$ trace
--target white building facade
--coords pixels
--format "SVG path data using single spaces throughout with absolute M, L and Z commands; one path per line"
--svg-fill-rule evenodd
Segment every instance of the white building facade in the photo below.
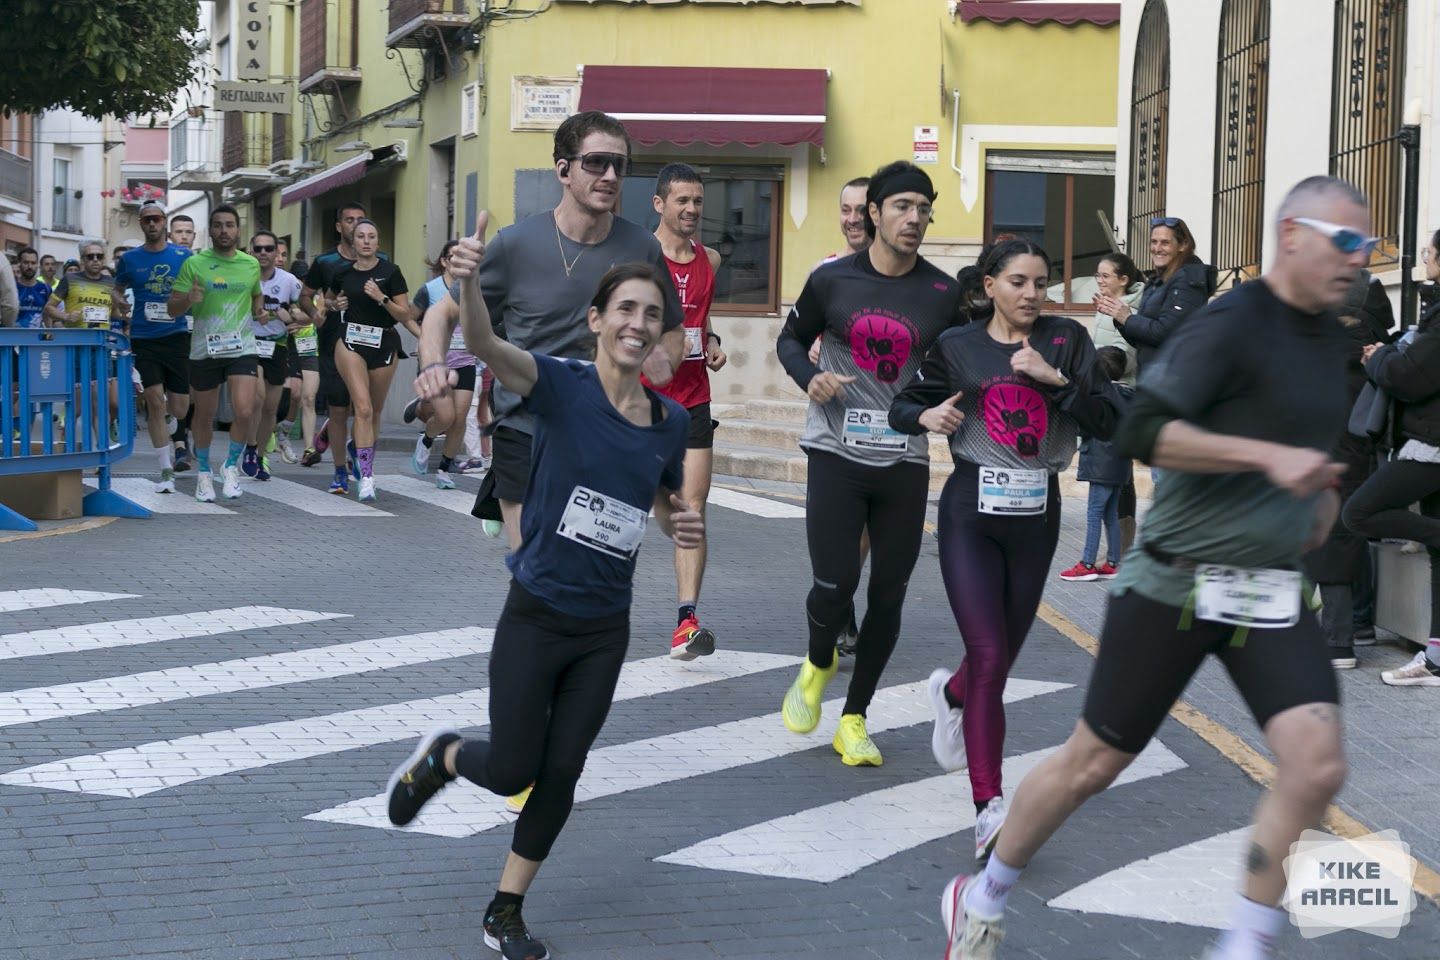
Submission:
M 1436 62 L 1440 33 L 1440 0 L 1122 0 L 1119 91 L 1120 142 L 1117 149 L 1116 229 L 1124 246 L 1142 267 L 1149 266 L 1146 245 L 1151 217 L 1161 214 L 1183 218 L 1196 235 L 1198 256 L 1220 268 L 1223 284 L 1256 276 L 1273 254 L 1274 214 L 1285 192 L 1301 178 L 1330 173 L 1353 182 L 1372 197 L 1375 234 L 1384 238 L 1370 269 L 1398 295 L 1405 191 L 1405 153 L 1399 136 L 1403 123 L 1419 127 L 1418 224 L 1420 249 L 1440 224 L 1439 121 L 1440 83 Z
M 78 257 L 78 244 L 85 240 L 106 240 L 107 203 L 102 194 L 107 188 L 106 151 L 123 147 L 124 135 L 117 123 L 90 119 L 68 109 L 49 110 L 37 118 L 35 126 L 34 181 L 36 193 L 33 218 L 37 226 L 35 246 L 41 255 L 51 254 L 61 261 Z

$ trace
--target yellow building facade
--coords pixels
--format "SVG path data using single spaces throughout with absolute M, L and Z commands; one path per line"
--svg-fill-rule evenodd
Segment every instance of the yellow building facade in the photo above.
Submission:
M 683 129 L 696 110 L 693 85 L 674 90 L 674 107 L 657 110 L 649 67 L 705 68 L 706 112 L 725 106 L 738 67 L 823 71 L 814 142 L 636 143 L 620 215 L 647 223 L 655 171 L 673 159 L 698 166 L 708 181 L 703 239 L 725 257 L 714 318 L 735 363 L 716 391 L 736 395 L 784 394 L 790 389 L 773 358 L 773 333 L 815 262 L 844 247 L 837 217 L 842 184 L 897 158 L 920 162 L 940 193 L 924 253 L 953 272 L 996 233 L 1022 233 L 1042 241 L 1057 259 L 1055 296 L 1079 310 L 1094 259 L 1111 247 L 1107 215 L 1114 205 L 1119 6 L 1105 2 L 1056 4 L 1068 22 L 1012 15 L 1020 4 L 990 0 L 811 0 L 807 3 L 539 1 L 521 5 L 468 0 L 271 0 L 272 74 L 296 87 L 297 111 L 286 121 L 250 115 L 251 130 L 269 125 L 271 182 L 234 189 L 248 225 L 266 225 L 312 256 L 334 243 L 334 209 L 346 199 L 363 201 L 382 229 L 382 242 L 415 285 L 427 275 L 424 261 L 487 208 L 493 229 L 552 206 L 559 195 L 551 158 L 553 126 L 582 102 L 624 116 L 624 99 L 597 102 L 585 84 L 586 67 L 628 68 L 651 116 L 671 115 L 672 129 Z M 735 106 L 738 128 L 765 126 L 764 105 Z

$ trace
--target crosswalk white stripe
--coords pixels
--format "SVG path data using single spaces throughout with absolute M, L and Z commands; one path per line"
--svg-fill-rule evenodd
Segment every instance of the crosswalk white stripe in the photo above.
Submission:
M 1246 826 L 1139 860 L 1105 874 L 1050 900 L 1048 905 L 1055 908 L 1222 929 L 1230 913 L 1241 871 L 1242 857 L 1254 827 Z
M 242 482 L 243 497 L 238 502 L 243 503 L 244 497 L 253 496 L 274 501 L 312 515 L 326 517 L 388 517 L 394 515 L 375 507 L 358 503 L 347 496 L 336 495 L 298 483 L 273 477 L 267 482 Z M 352 477 L 351 484 L 353 490 L 355 483 Z
M 829 744 L 834 725 L 824 725 L 805 737 L 785 730 L 779 712 L 596 749 L 589 756 L 574 799 L 578 803 L 787 756 Z M 462 780 L 435 798 L 406 830 L 454 838 L 473 835 L 509 822 L 500 799 Z M 868 714 L 867 727 L 874 734 L 932 720 L 924 681 L 885 688 L 877 693 Z M 395 830 L 387 816 L 387 796 L 382 793 L 310 814 L 308 819 Z M 1010 679 L 1003 698 L 1009 703 L 1069 688 L 1067 684 Z M 822 706 L 828 716 L 837 717 L 845 701 L 836 698 Z
M 851 799 L 820 806 L 720 835 L 660 857 L 659 861 L 703 868 L 829 883 L 920 845 L 972 828 L 976 818 L 964 773 L 939 776 L 867 793 Z M 1152 742 L 1111 786 L 1118 786 L 1184 769 L 1184 762 L 1157 740 Z M 1005 759 L 1002 770 L 1007 782 L 1015 784 L 1058 746 Z
M 18 611 L 76 604 L 82 604 L 132 598 L 138 596 L 131 594 L 49 588 L 34 588 L 0 592 L 0 613 L 5 613 Z
M 438 724 L 455 722 L 468 726 L 488 724 L 488 688 L 442 696 L 301 719 L 224 730 L 65 759 L 0 775 L 0 783 L 133 798 L 203 779 L 402 740 L 424 733 Z M 800 658 L 771 654 L 722 651 L 704 659 L 683 665 L 665 656 L 625 663 L 614 700 L 636 699 L 798 664 Z
M 350 615 L 263 606 L 244 606 L 232 608 L 136 619 L 102 622 L 0 635 L 0 660 L 81 651 L 88 651 L 190 638 L 204 637 L 246 630 L 298 624 L 345 617 Z
M 460 489 L 440 490 L 433 483 L 414 477 L 392 474 L 375 476 L 378 489 L 410 499 L 416 500 L 461 514 L 469 516 L 475 501 L 475 493 Z
M 764 498 L 717 486 L 712 486 L 708 499 L 709 504 L 727 508 L 766 518 L 802 518 L 806 516 L 805 509 L 802 505 Z
M 222 507 L 217 503 L 205 503 L 195 500 L 193 480 L 186 484 L 177 484 L 177 492 L 173 494 L 159 494 L 154 491 L 155 481 L 142 477 L 116 477 L 112 479 L 112 489 L 146 509 L 158 514 L 217 515 L 234 516 L 235 511 Z M 98 487 L 98 480 L 88 477 L 84 483 L 91 488 Z
M 494 636 L 490 628 L 467 627 L 426 633 L 388 637 L 233 660 L 0 693 L 0 727 L 96 713 L 205 696 L 351 675 L 488 652 Z

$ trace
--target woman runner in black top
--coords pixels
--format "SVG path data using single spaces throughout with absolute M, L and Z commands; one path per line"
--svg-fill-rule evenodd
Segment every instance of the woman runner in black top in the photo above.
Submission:
M 378 258 L 378 230 L 374 222 L 364 218 L 356 224 L 353 239 L 357 260 L 337 276 L 332 291 L 345 299 L 340 315 L 341 325 L 334 348 L 335 365 L 351 397 L 354 417 L 353 438 L 356 444 L 360 476 L 358 499 L 366 502 L 376 499 L 373 472 L 374 452 L 383 405 L 396 370 L 395 361 L 400 354 L 400 339 L 394 324 L 403 323 L 418 339 L 420 330 L 408 311 L 406 278 L 392 262 Z

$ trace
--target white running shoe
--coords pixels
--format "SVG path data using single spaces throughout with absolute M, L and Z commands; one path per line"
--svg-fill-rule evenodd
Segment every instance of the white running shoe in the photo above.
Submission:
M 210 470 L 197 473 L 195 498 L 198 502 L 213 503 L 216 499 L 213 482 L 213 474 Z
M 364 502 L 374 502 L 376 498 L 375 482 L 373 477 L 363 477 L 359 480 L 358 491 L 358 500 Z
M 482 530 L 485 536 L 489 538 L 495 538 L 500 536 L 504 529 L 503 524 L 499 521 L 487 520 L 482 521 Z
M 417 439 L 411 463 L 414 474 L 423 475 L 427 472 L 430 454 L 430 448 L 424 444 L 425 435 L 422 433 Z
M 174 494 L 176 490 L 173 470 L 168 468 L 161 471 L 161 478 L 156 485 L 154 489 L 155 493 L 160 494 Z
M 943 669 L 936 669 L 930 676 L 928 683 L 928 693 L 936 717 L 932 737 L 932 753 L 937 763 L 944 772 L 953 772 L 963 769 L 968 765 L 962 726 L 963 712 L 950 706 L 945 696 L 945 689 L 951 674 Z
M 435 484 L 438 489 L 448 490 L 455 489 L 455 484 L 449 473 L 443 470 L 437 470 L 435 477 Z
M 294 464 L 298 462 L 298 457 L 294 451 L 290 437 L 284 433 L 278 433 L 276 436 L 276 447 L 283 461 L 289 464 Z
M 1004 798 L 999 796 L 991 799 L 977 815 L 975 829 L 975 854 L 977 861 L 983 860 L 990 855 L 997 841 L 1008 811 Z
M 240 474 L 238 466 L 229 465 L 222 467 L 222 477 L 223 481 L 222 494 L 226 499 L 238 499 L 242 494 L 239 480 Z
M 1430 663 L 1427 659 L 1425 651 L 1421 649 L 1404 667 L 1382 672 L 1381 680 L 1388 685 L 1397 686 L 1440 686 L 1440 668 Z
M 941 903 L 942 919 L 948 938 L 945 960 L 993 960 L 1004 937 L 1003 918 L 986 919 L 970 914 L 965 905 L 965 897 L 970 887 L 980 879 L 979 875 L 968 876 L 960 875 L 952 879 L 943 890 Z

